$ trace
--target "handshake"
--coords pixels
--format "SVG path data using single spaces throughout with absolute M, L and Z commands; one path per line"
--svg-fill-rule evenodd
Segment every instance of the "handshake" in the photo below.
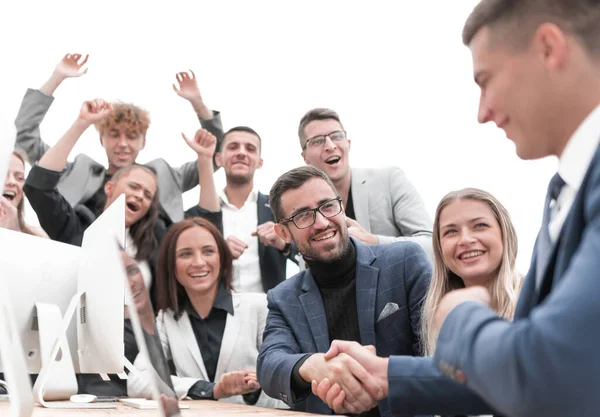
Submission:
M 324 354 L 320 353 L 311 355 L 299 368 L 300 377 L 306 381 L 310 381 L 313 394 L 317 396 L 338 414 L 358 414 L 377 406 L 377 402 L 387 397 L 388 393 L 388 382 L 387 377 L 388 359 L 377 357 L 374 346 L 363 346 L 356 342 L 334 340 L 328 352 Z

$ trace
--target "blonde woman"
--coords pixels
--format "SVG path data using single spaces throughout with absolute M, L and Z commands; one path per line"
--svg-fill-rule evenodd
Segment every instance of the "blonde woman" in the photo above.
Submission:
M 433 355 L 435 348 L 439 329 L 435 329 L 432 324 L 434 315 L 443 296 L 453 290 L 477 285 L 487 287 L 492 297 L 492 308 L 501 316 L 507 319 L 512 319 L 523 277 L 514 269 L 518 248 L 516 232 L 507 211 L 501 203 L 488 192 L 473 188 L 467 188 L 451 192 L 440 201 L 436 211 L 433 229 L 433 240 L 434 262 L 433 275 L 423 308 L 421 327 L 423 348 L 424 355 Z
M 6 228 L 36 236 L 48 238 L 47 234 L 41 229 L 26 224 L 24 218 L 24 202 L 23 187 L 25 179 L 25 163 L 26 159 L 23 153 L 18 150 L 14 150 L 11 157 L 7 174 L 4 185 L 2 197 L 0 197 L 0 227 Z

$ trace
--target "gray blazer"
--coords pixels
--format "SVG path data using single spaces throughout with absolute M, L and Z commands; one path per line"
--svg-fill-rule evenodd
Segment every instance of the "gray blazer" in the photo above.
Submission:
M 357 222 L 369 232 L 378 236 L 380 244 L 398 241 L 412 241 L 418 243 L 425 251 L 431 262 L 433 258 L 432 241 L 432 221 L 418 192 L 399 167 L 386 167 L 384 168 L 352 168 L 351 190 L 354 210 Z
M 25 152 L 31 164 L 36 164 L 51 147 L 42 141 L 39 127 L 51 105 L 55 97 L 46 95 L 38 90 L 28 89 L 25 94 L 15 122 L 17 133 L 16 146 Z M 157 174 L 160 203 L 171 220 L 175 222 L 183 220 L 183 205 L 181 194 L 195 187 L 199 181 L 196 161 L 190 161 L 177 168 L 171 167 L 164 159 L 158 158 L 146 164 L 156 170 Z M 82 203 L 94 195 L 102 185 L 106 167 L 84 154 L 79 154 L 73 161 L 68 163 L 57 186 L 58 190 L 72 206 Z M 213 120 L 200 120 L 202 127 L 216 136 L 219 143 L 222 139 L 223 130 L 219 112 L 215 111 Z
M 227 317 L 214 380 L 218 381 L 222 374 L 241 369 L 256 369 L 257 356 L 262 342 L 267 313 L 266 295 L 257 293 L 232 293 L 234 314 Z M 172 310 L 164 311 L 160 310 L 157 319 L 157 329 L 166 358 L 173 361 L 177 375 L 172 377 L 174 389 L 179 398 L 185 397 L 189 389 L 199 380 L 209 380 L 197 341 L 186 311 L 176 321 Z M 147 365 L 139 354 L 134 363 L 135 367 L 139 372 L 129 375 L 127 384 L 129 396 L 151 398 L 151 392 L 145 373 Z M 263 390 L 255 406 L 277 408 L 288 408 L 283 402 L 267 396 Z M 222 399 L 221 401 L 244 404 L 242 395 Z

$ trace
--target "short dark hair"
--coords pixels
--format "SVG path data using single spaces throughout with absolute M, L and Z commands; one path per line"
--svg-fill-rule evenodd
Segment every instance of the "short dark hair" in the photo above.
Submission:
M 259 134 L 253 129 L 247 126 L 235 126 L 227 131 L 223 136 L 220 144 L 219 151 L 222 151 L 223 147 L 224 147 L 226 138 L 230 133 L 237 132 L 242 132 L 249 133 L 256 136 L 258 138 L 259 146 L 259 154 L 262 147 L 262 140 Z
M 281 205 L 281 197 L 286 191 L 296 189 L 300 187 L 312 178 L 319 178 L 324 180 L 332 189 L 336 195 L 336 197 L 339 196 L 337 191 L 334 185 L 328 176 L 322 171 L 312 166 L 305 166 L 293 169 L 283 174 L 276 180 L 271 189 L 269 195 L 271 209 L 277 222 L 278 222 L 284 218 L 284 214 Z
M 164 310 L 171 309 L 175 314 L 175 318 L 179 316 L 187 298 L 187 294 L 184 288 L 178 281 L 176 277 L 176 254 L 177 242 L 180 236 L 184 231 L 196 227 L 201 227 L 207 230 L 215 239 L 218 249 L 220 260 L 219 280 L 224 283 L 227 290 L 231 291 L 232 287 L 233 271 L 233 257 L 229 249 L 225 240 L 219 230 L 211 223 L 207 220 L 199 217 L 194 217 L 179 222 L 171 226 L 165 235 L 160 247 L 156 272 L 156 278 L 157 310 Z
M 298 129 L 298 133 L 300 144 L 303 149 L 307 138 L 304 130 L 308 124 L 314 121 L 319 120 L 324 120 L 331 119 L 335 120 L 339 123 L 342 130 L 345 130 L 339 116 L 334 110 L 326 108 L 316 108 L 311 110 L 310 110 L 301 118 Z
M 501 29 L 499 39 L 521 49 L 527 45 L 540 24 L 547 22 L 556 24 L 564 31 L 574 35 L 591 54 L 600 54 L 600 3 L 596 0 L 482 0 L 473 10 L 465 22 L 462 35 L 463 43 L 468 46 L 476 34 L 484 27 L 496 30 Z

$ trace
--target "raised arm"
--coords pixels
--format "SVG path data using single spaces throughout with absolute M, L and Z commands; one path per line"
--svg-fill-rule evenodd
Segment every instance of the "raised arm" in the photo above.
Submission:
M 177 95 L 190 102 L 200 121 L 201 127 L 215 136 L 218 147 L 222 139 L 223 134 L 223 130 L 219 112 L 209 109 L 204 102 L 199 87 L 198 87 L 195 74 L 191 70 L 188 72 L 181 72 L 176 74 L 176 78 L 178 85 L 173 84 L 173 88 Z M 196 161 L 191 161 L 184 164 L 180 167 L 174 169 L 175 173 L 179 180 L 183 191 L 187 191 L 195 187 L 199 181 L 197 176 Z M 215 162 L 213 156 L 212 165 L 212 170 L 216 171 L 218 167 Z
M 79 77 L 87 73 L 87 68 L 82 70 L 82 68 L 87 62 L 89 55 L 85 55 L 85 57 L 81 54 L 66 54 L 56 66 L 50 78 L 40 87 L 39 91 L 49 96 L 52 96 L 57 88 L 62 84 L 62 82 L 68 78 L 74 78 Z
M 56 144 L 46 152 L 39 161 L 38 165 L 46 169 L 56 171 L 61 171 L 65 168 L 67 161 L 69 155 L 78 140 L 88 127 L 106 117 L 109 113 L 111 108 L 110 104 L 101 99 L 92 100 L 84 102 L 82 106 L 78 117 L 73 124 Z
M 86 73 L 88 70 L 81 70 L 82 66 L 87 62 L 87 56 L 81 61 L 81 54 L 68 54 L 57 65 L 48 81 L 38 90 L 28 89 L 22 101 L 15 123 L 17 133 L 16 142 L 16 146 L 25 151 L 30 162 L 34 164 L 47 152 L 50 147 L 42 141 L 39 127 L 42 122 L 54 99 L 52 95 L 56 89 L 65 79 L 73 77 L 78 77 Z
M 188 139 L 186 135 L 182 133 L 183 138 L 186 142 L 197 154 L 197 167 L 199 179 L 200 191 L 200 195 L 198 205 L 201 208 L 212 211 L 220 211 L 220 205 L 213 176 L 212 163 L 213 156 L 216 148 L 216 137 L 205 129 L 199 129 L 192 140 Z

